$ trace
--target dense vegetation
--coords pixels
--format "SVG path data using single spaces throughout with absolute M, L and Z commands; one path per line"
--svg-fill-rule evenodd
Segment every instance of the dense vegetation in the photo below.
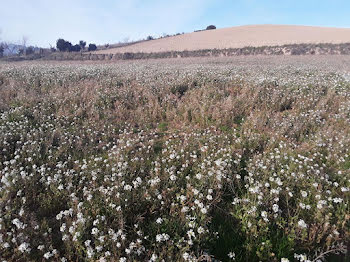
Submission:
M 216 29 L 216 26 L 214 25 L 210 25 L 206 27 L 206 30 L 212 30 Z
M 78 44 L 74 45 L 72 45 L 72 43 L 61 38 L 56 41 L 56 47 L 59 51 L 64 52 L 80 52 L 80 51 L 85 49 L 86 43 L 85 41 L 81 40 L 80 40 Z M 98 47 L 94 44 L 89 44 L 88 51 L 95 51 L 97 48 Z
M 280 66 L 278 61 L 269 64 L 264 61 L 225 63 L 220 60 L 189 62 L 146 62 L 111 64 L 46 64 L 42 63 L 0 64 L 0 257 L 2 261 L 209 261 L 213 259 L 224 261 L 317 261 L 335 254 L 342 258 L 350 242 L 350 86 L 349 77 L 330 63 L 322 61 L 312 64 L 290 58 L 294 62 Z

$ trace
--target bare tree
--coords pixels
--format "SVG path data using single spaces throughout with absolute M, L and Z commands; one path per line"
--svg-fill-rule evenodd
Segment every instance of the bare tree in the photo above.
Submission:
M 27 38 L 24 36 L 22 36 L 22 40 L 17 42 L 19 43 L 19 46 L 20 44 L 18 51 L 18 55 L 23 56 L 21 55 L 25 55 L 26 47 Z
M 16 55 L 17 53 L 17 46 L 14 44 L 9 43 L 7 42 L 3 42 L 3 46 L 5 51 L 6 51 L 7 55 Z
M 2 41 L 0 41 L 1 57 L 2 56 L 5 54 L 8 55 L 12 55 L 17 54 L 17 48 L 15 44 L 12 44 L 8 42 Z M 0 27 L 0 40 L 1 40 L 2 29 Z

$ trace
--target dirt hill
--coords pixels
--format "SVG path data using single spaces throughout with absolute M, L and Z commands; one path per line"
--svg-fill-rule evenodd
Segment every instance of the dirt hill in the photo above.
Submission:
M 213 49 L 240 48 L 250 46 L 258 47 L 261 46 L 273 46 L 291 44 L 310 43 L 314 44 L 321 43 L 332 43 L 336 44 L 343 43 L 350 43 L 350 28 L 338 28 L 322 27 L 304 26 L 282 25 L 249 25 L 247 26 L 241 26 L 189 33 L 171 37 L 147 41 L 123 47 L 97 51 L 98 54 L 109 54 L 131 52 L 147 52 L 145 53 L 156 52 L 194 50 Z

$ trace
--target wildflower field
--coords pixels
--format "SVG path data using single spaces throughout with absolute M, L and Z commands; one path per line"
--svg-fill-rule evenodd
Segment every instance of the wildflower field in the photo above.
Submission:
M 0 63 L 0 261 L 283 261 L 350 261 L 350 212 L 350 57 L 343 56 L 299 57 L 270 57 L 206 58 L 118 62 L 40 62 Z

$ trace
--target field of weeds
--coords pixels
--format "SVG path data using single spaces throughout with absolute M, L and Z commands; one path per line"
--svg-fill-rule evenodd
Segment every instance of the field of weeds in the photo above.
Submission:
M 350 247 L 350 61 L 350 57 L 320 57 L 221 58 L 108 63 L 48 62 L 0 63 L 0 261 L 282 261 L 350 261 L 346 252 Z

